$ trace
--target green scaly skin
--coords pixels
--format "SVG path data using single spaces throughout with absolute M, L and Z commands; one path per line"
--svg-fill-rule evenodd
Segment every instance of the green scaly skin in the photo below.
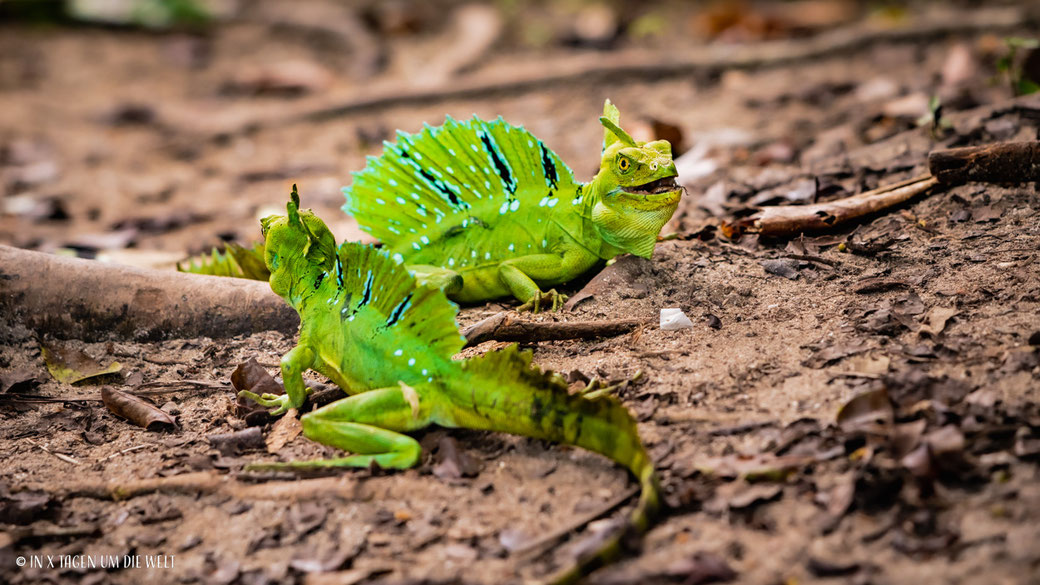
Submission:
M 640 441 L 634 419 L 618 401 L 610 396 L 594 400 L 570 395 L 559 376 L 531 365 L 531 352 L 520 352 L 515 345 L 464 361 L 450 359 L 464 344 L 455 324 L 456 307 L 439 288 L 417 285 L 414 278 L 388 255 L 372 247 L 346 243 L 337 248 L 331 233 L 310 210 L 298 210 L 299 200 L 294 189 L 287 216 L 271 216 L 261 221 L 266 238 L 265 253 L 272 288 L 301 314 L 300 341 L 281 361 L 286 395 L 239 393 L 279 413 L 302 406 L 308 391 L 301 376 L 306 369 L 318 370 L 336 383 L 350 396 L 301 417 L 304 436 L 351 453 L 336 459 L 253 465 L 250 469 L 293 469 L 378 466 L 393 469 L 406 469 L 420 462 L 420 443 L 404 433 L 435 425 L 504 432 L 579 446 L 608 457 L 629 469 L 642 485 L 641 498 L 626 524 L 614 532 L 598 550 L 586 555 L 551 578 L 550 583 L 571 583 L 622 554 L 624 543 L 646 531 L 659 509 L 659 489 L 652 462 Z
M 366 169 L 355 174 L 354 184 L 344 189 L 347 200 L 344 210 L 356 217 L 361 227 L 379 238 L 394 257 L 406 263 L 420 281 L 443 288 L 453 300 L 470 303 L 512 295 L 522 303 L 521 310 L 559 309 L 566 297 L 550 287 L 569 281 L 622 252 L 650 258 L 663 225 L 672 217 L 682 194 L 668 141 L 637 142 L 618 126 L 619 112 L 607 99 L 601 121 L 606 130 L 599 172 L 589 183 L 577 183 L 568 167 L 526 130 L 499 121 L 456 121 L 449 118 L 443 126 L 412 135 L 398 132 L 398 144 L 386 143 L 383 157 L 370 159 Z

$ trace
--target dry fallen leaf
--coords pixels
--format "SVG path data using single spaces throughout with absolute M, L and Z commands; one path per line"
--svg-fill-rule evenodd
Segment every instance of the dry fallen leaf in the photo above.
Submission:
M 302 426 L 297 416 L 298 413 L 296 409 L 289 409 L 279 420 L 274 423 L 266 439 L 266 444 L 268 453 L 275 453 L 298 436 L 302 430 Z
M 28 390 L 39 384 L 41 380 L 37 376 L 36 372 L 26 369 L 17 369 L 0 372 L 0 395 L 12 391 L 12 393 Z
M 960 312 L 956 308 L 935 306 L 931 308 L 927 313 L 925 318 L 926 324 L 921 327 L 919 331 L 922 334 L 927 334 L 934 337 L 942 333 L 951 318 Z
M 894 419 L 894 411 L 886 389 L 881 389 L 858 394 L 842 406 L 837 415 L 837 424 L 846 432 L 865 432 L 877 434 L 883 434 L 891 426 Z
M 231 382 L 236 392 L 247 390 L 262 395 L 266 393 L 279 395 L 285 393 L 284 387 L 275 380 L 253 357 L 245 362 L 239 364 L 231 375 Z M 246 421 L 248 425 L 253 426 L 267 423 L 270 419 L 267 409 L 251 401 L 236 397 L 235 408 L 235 413 Z
M 106 407 L 114 414 L 150 431 L 156 431 L 166 429 L 171 429 L 175 427 L 175 419 L 169 414 L 141 398 L 106 386 L 102 388 L 102 399 Z
M 81 350 L 73 349 L 59 342 L 43 342 L 40 347 L 49 372 L 59 382 L 71 384 L 94 377 L 116 373 L 121 370 L 121 365 L 116 361 L 111 362 L 108 366 L 103 366 Z
M 467 453 L 459 449 L 457 442 L 452 437 L 444 436 L 439 440 L 437 454 L 439 461 L 435 466 L 433 470 L 434 475 L 442 479 L 459 479 L 463 477 L 473 477 L 479 474 L 481 467 L 479 462 Z

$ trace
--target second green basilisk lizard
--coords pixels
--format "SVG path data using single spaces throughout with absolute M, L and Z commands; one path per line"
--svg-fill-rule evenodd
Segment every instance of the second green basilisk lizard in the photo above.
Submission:
M 272 289 L 301 314 L 299 343 L 280 360 L 286 395 L 239 393 L 280 414 L 302 405 L 308 393 L 301 374 L 311 368 L 329 377 L 350 396 L 304 415 L 301 419 L 304 436 L 351 453 L 334 459 L 253 465 L 254 469 L 354 467 L 410 468 L 420 461 L 421 445 L 406 433 L 431 425 L 505 432 L 577 446 L 606 456 L 626 467 L 640 482 L 641 497 L 624 528 L 616 531 L 598 548 L 552 578 L 553 583 L 570 583 L 618 555 L 629 535 L 644 533 L 659 508 L 659 488 L 652 462 L 640 440 L 634 419 L 618 401 L 609 395 L 595 400 L 569 394 L 561 377 L 532 365 L 530 352 L 520 352 L 515 345 L 466 360 L 451 359 L 464 345 L 454 320 L 458 309 L 439 288 L 416 284 L 415 278 L 386 252 L 350 242 L 338 247 L 324 223 L 309 210 L 300 210 L 295 188 L 285 216 L 270 216 L 261 221 L 266 240 L 264 252 Z

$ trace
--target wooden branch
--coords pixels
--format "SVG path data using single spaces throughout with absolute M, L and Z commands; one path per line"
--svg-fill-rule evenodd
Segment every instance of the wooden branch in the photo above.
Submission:
M 756 233 L 767 236 L 790 236 L 805 232 L 828 230 L 845 223 L 891 208 L 927 191 L 939 182 L 934 178 L 926 175 L 831 202 L 808 205 L 795 205 L 762 207 L 754 214 L 731 223 L 723 223 L 723 233 L 730 238 L 745 232 Z
M 517 66 L 498 74 L 485 72 L 455 77 L 435 87 L 422 87 L 394 82 L 367 84 L 364 91 L 333 97 L 317 97 L 292 108 L 281 107 L 266 112 L 244 112 L 240 107 L 203 117 L 196 111 L 186 112 L 174 118 L 164 113 L 165 127 L 175 132 L 195 128 L 189 133 L 217 140 L 267 127 L 325 119 L 399 106 L 428 104 L 453 99 L 477 98 L 495 94 L 510 95 L 558 86 L 572 86 L 577 83 L 618 82 L 684 77 L 712 78 L 726 70 L 774 67 L 847 53 L 875 44 L 887 44 L 982 31 L 993 34 L 999 31 L 1018 30 L 1036 20 L 1035 15 L 1020 7 L 980 8 L 969 12 L 953 10 L 930 16 L 904 27 L 879 27 L 870 23 L 861 23 L 835 29 L 807 39 L 772 41 L 743 46 L 714 45 L 682 51 L 652 51 L 636 49 L 612 52 L 608 60 L 597 54 L 558 57 L 549 61 L 539 60 L 529 67 Z
M 957 185 L 970 182 L 1013 183 L 1040 181 L 1040 140 L 1029 142 L 1011 142 L 936 151 L 929 154 L 928 159 L 929 168 L 933 176 L 940 182 L 947 185 Z
M 521 341 L 528 342 L 617 336 L 627 333 L 642 325 L 650 323 L 647 319 L 626 319 L 603 321 L 557 322 L 538 322 L 519 319 L 514 311 L 503 311 L 462 329 L 462 335 L 467 339 L 466 348 L 488 341 Z
M 205 336 L 221 338 L 273 329 L 294 334 L 299 322 L 297 314 L 263 282 L 127 267 L 0 246 L 0 313 L 8 324 L 21 323 L 34 330 L 61 338 L 92 340 L 113 338 L 151 340 L 164 338 Z

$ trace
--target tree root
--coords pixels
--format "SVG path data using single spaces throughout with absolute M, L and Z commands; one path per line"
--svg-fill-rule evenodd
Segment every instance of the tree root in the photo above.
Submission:
M 9 323 L 19 322 L 34 330 L 61 338 L 96 340 L 114 338 L 144 340 L 202 336 L 221 338 L 274 329 L 289 333 L 295 333 L 299 322 L 296 312 L 271 291 L 267 283 L 112 265 L 95 261 L 62 257 L 0 245 L 0 311 Z

